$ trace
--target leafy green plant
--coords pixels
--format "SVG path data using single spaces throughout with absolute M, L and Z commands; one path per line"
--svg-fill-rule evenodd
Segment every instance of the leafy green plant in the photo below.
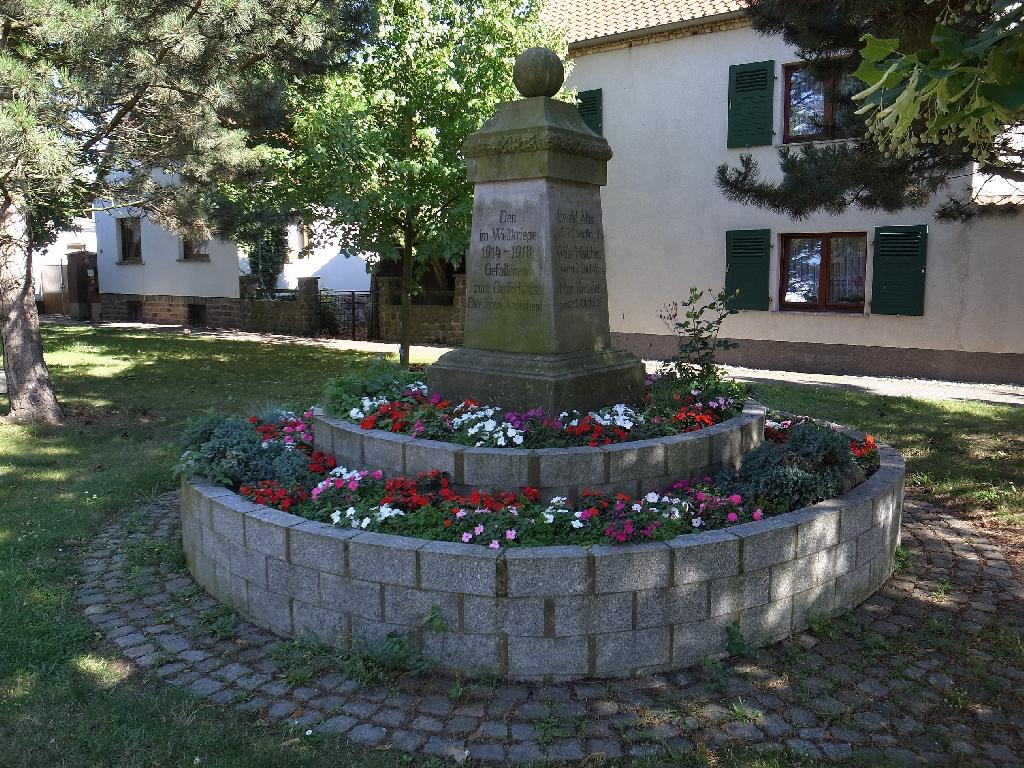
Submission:
M 185 477 L 201 476 L 218 483 L 236 488 L 244 484 L 253 484 L 266 479 L 276 479 L 286 488 L 292 488 L 296 485 L 309 486 L 312 480 L 308 458 L 303 452 L 294 450 L 281 441 L 272 441 L 265 444 L 261 436 L 246 419 L 235 417 L 221 417 L 216 424 L 206 420 L 187 431 L 193 441 L 205 438 L 203 443 L 190 442 L 175 469 L 178 474 Z
M 225 639 L 235 633 L 239 620 L 238 615 L 229 607 L 225 605 L 219 605 L 199 615 L 198 620 L 199 624 L 217 639 Z
M 909 570 L 912 565 L 912 552 L 906 547 L 901 545 L 896 547 L 894 554 L 894 568 L 895 572 L 900 573 Z
M 760 723 L 765 718 L 762 711 L 746 706 L 741 698 L 730 706 L 730 710 L 732 714 L 737 720 L 754 724 Z
M 724 289 L 715 294 L 710 289 L 701 290 L 691 286 L 689 296 L 681 302 L 667 303 L 659 313 L 660 318 L 678 338 L 678 354 L 662 365 L 662 372 L 679 380 L 694 382 L 697 389 L 710 389 L 723 381 L 724 375 L 716 360 L 717 350 L 727 350 L 739 346 L 734 342 L 720 338 L 721 327 L 727 316 L 738 311 L 728 307 L 729 296 Z
M 363 397 L 396 399 L 400 397 L 407 386 L 417 379 L 418 375 L 381 356 L 362 367 L 354 367 L 342 375 L 328 380 L 323 391 L 324 408 L 329 413 L 337 415 L 347 415 L 352 408 L 361 406 L 361 401 Z
M 727 636 L 726 647 L 728 653 L 733 656 L 740 656 L 749 659 L 756 659 L 756 651 L 746 639 L 743 634 L 738 621 L 726 625 L 726 632 Z
M 716 691 L 720 691 L 724 690 L 728 682 L 729 677 L 725 667 L 721 661 L 712 659 L 705 659 L 702 666 L 705 679 L 709 687 Z

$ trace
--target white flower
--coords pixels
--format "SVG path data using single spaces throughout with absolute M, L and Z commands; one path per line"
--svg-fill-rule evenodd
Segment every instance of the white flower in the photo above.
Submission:
M 691 519 L 691 523 L 694 528 L 700 527 L 703 523 L 703 518 L 699 516 Z
M 659 495 L 652 491 L 645 496 L 645 500 L 650 503 L 657 503 L 659 500 Z
M 360 528 L 365 529 L 367 528 L 371 521 L 370 517 L 364 517 L 359 526 Z
M 335 511 L 331 513 L 330 518 L 332 524 L 337 525 L 340 523 L 341 517 L 341 511 L 336 509 Z
M 631 507 L 631 508 L 634 512 L 638 512 L 642 511 L 643 507 L 640 503 L 634 503 Z
M 564 507 L 567 501 L 568 501 L 567 497 L 553 497 L 550 502 L 550 506 L 553 507 L 560 506 Z
M 554 519 L 554 515 L 547 511 L 542 513 L 544 519 L 547 524 L 553 523 Z
M 573 520 L 571 524 L 573 528 L 577 529 L 583 527 L 584 523 L 580 520 L 576 519 L 577 520 Z

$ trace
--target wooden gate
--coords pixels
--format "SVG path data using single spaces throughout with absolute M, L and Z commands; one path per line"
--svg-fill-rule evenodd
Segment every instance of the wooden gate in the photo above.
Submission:
M 68 313 L 67 279 L 67 268 L 63 265 L 42 265 L 41 270 L 41 291 L 43 299 L 43 313 L 50 315 Z

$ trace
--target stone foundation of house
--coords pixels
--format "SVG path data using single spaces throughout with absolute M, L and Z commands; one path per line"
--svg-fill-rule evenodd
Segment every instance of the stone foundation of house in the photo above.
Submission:
M 1024 354 L 977 352 L 947 350 L 742 339 L 735 339 L 739 347 L 716 352 L 716 361 L 723 364 L 770 370 L 784 370 L 796 372 L 870 376 L 901 376 L 929 379 L 987 383 L 1024 384 Z M 676 336 L 661 334 L 627 333 L 612 332 L 613 347 L 627 350 L 643 359 L 668 359 L 678 351 Z

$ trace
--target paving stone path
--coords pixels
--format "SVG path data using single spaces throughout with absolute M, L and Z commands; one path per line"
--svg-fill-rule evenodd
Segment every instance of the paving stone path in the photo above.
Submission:
M 78 599 L 86 615 L 129 660 L 167 682 L 220 704 L 286 724 L 298 731 L 334 734 L 364 745 L 390 745 L 409 752 L 490 762 L 543 760 L 570 761 L 592 755 L 660 755 L 731 744 L 802 753 L 823 761 L 859 754 L 871 761 L 988 766 L 1024 766 L 1024 589 L 997 547 L 939 508 L 908 500 L 903 531 L 902 568 L 881 591 L 848 616 L 816 622 L 813 630 L 755 653 L 678 672 L 635 680 L 539 685 L 460 681 L 427 674 L 368 685 L 344 674 L 350 668 L 240 620 L 204 592 L 181 570 L 177 497 L 174 492 L 103 530 L 87 549 Z

